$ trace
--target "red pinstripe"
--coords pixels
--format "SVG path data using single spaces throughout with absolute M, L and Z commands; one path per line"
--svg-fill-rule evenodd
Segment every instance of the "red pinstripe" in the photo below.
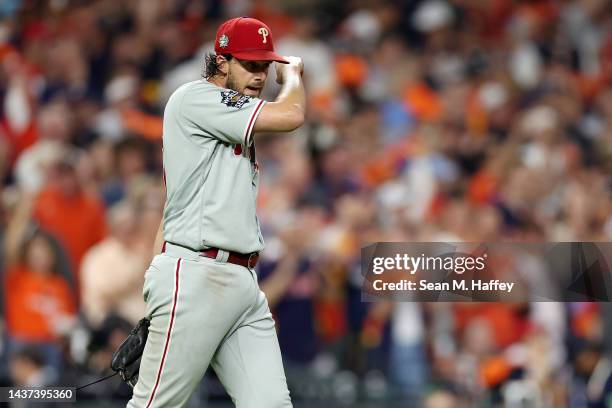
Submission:
M 247 125 L 246 132 L 244 138 L 244 142 L 245 146 L 249 146 L 248 145 L 247 139 L 251 133 L 252 129 L 254 125 L 255 119 L 257 116 L 259 111 L 263 105 L 264 101 L 260 100 L 259 104 L 257 106 L 254 110 L 252 115 L 251 116 L 248 126 Z
M 160 382 L 161 376 L 163 369 L 165 360 L 169 346 L 171 337 L 171 334 L 174 322 L 177 304 L 178 300 L 179 278 L 179 273 L 181 261 L 180 257 L 177 262 L 177 265 L 175 273 L 175 287 L 174 291 L 173 304 L 169 326 L 165 343 L 164 350 L 158 371 L 155 385 L 152 392 L 146 407 L 149 408 L 154 398 L 157 389 Z

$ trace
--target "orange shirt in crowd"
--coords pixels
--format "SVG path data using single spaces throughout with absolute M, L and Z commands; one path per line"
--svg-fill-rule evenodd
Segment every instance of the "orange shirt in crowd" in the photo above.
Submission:
M 40 193 L 35 204 L 34 217 L 44 229 L 52 234 L 61 241 L 68 253 L 76 280 L 78 283 L 78 272 L 81 260 L 86 251 L 105 237 L 106 233 L 105 215 L 103 203 L 94 197 L 83 193 L 73 197 L 67 197 L 57 190 L 52 188 L 48 188 Z
M 32 272 L 22 265 L 8 269 L 6 280 L 6 321 L 8 333 L 13 337 L 28 341 L 45 342 L 56 340 L 57 336 L 53 328 L 62 318 L 74 316 L 76 309 L 73 294 L 67 282 L 60 276 L 54 274 L 44 275 Z
M 497 346 L 502 349 L 521 339 L 525 334 L 529 328 L 528 319 L 517 312 L 516 305 L 508 303 L 492 303 L 458 303 L 454 305 L 456 328 L 460 333 L 467 327 L 470 322 L 477 318 L 484 319 L 490 326 L 493 337 Z

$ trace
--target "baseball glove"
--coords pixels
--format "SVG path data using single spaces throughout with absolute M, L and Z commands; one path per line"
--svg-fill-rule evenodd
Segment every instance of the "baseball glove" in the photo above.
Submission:
M 142 318 L 129 335 L 114 353 L 111 363 L 111 369 L 119 374 L 122 379 L 131 386 L 134 387 L 138 379 L 139 370 L 141 357 L 143 353 L 148 334 L 150 322 L 150 318 Z

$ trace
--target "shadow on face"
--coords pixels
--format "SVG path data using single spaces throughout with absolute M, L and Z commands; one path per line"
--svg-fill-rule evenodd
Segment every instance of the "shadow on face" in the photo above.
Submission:
M 265 85 L 271 61 L 254 61 L 240 60 L 236 58 L 232 58 L 228 63 L 228 74 L 226 86 L 230 89 L 234 90 L 249 96 L 259 97 Z

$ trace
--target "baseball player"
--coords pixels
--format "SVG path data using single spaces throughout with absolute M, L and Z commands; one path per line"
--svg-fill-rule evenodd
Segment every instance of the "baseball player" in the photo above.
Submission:
M 242 17 L 227 21 L 220 26 L 216 35 L 215 52 L 207 57 L 205 78 L 185 84 L 172 94 L 165 109 L 163 123 L 163 161 L 167 194 L 162 224 L 156 240 L 158 251 L 146 273 L 143 291 L 150 320 L 149 333 L 141 360 L 139 378 L 127 407 L 181 407 L 185 405 L 210 364 L 238 408 L 272 408 L 292 406 L 287 386 L 273 320 L 264 293 L 259 289 L 254 268 L 264 244 L 255 210 L 259 176 L 253 135 L 259 132 L 288 132 L 302 126 L 305 113 L 305 94 L 301 76 L 304 68 L 299 57 L 280 57 L 274 51 L 272 32 L 267 25 L 255 19 Z M 277 81 L 283 86 L 275 102 L 259 100 L 271 62 L 276 62 Z

